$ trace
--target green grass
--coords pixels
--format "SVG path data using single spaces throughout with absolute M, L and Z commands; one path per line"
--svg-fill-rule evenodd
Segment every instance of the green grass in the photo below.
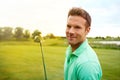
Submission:
M 28 46 L 22 45 L 24 46 L 20 45 L 21 46 L 17 45 L 7 45 L 9 46 L 5 45 L 7 46 L 2 46 L 0 50 L 0 64 L 1 62 L 0 67 L 0 80 L 37 80 L 41 78 L 42 78 L 43 74 L 42 76 L 42 64 L 40 64 L 41 62 L 40 54 L 39 53 L 39 49 L 37 47 L 33 46 Z M 40 77 L 37 77 L 38 76 Z
M 40 50 L 39 44 L 38 43 L 30 42 L 0 42 L 0 80 L 44 80 L 44 74 L 41 55 Z M 58 40 L 49 40 L 43 42 L 43 48 L 46 65 L 48 80 L 63 80 L 63 69 L 65 54 L 66 47 L 64 41 Z M 95 48 L 95 52 L 96 51 L 101 63 L 103 71 L 103 76 L 102 80 L 120 80 L 120 50 L 108 49 L 99 49 Z
M 97 53 L 102 66 L 103 72 L 103 76 L 102 80 L 120 80 L 120 50 L 108 49 L 95 49 L 95 50 Z

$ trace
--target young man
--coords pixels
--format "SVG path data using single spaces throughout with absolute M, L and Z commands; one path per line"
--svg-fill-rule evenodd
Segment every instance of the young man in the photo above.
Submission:
M 91 24 L 91 18 L 89 14 L 84 10 L 80 8 L 75 7 L 71 9 L 70 10 L 68 14 L 67 22 L 66 33 L 66 37 L 68 41 L 69 45 L 66 51 L 66 57 L 64 67 L 64 80 L 100 80 L 102 76 L 102 72 L 100 64 L 96 54 L 93 49 L 92 49 L 88 43 L 88 40 L 86 39 L 86 35 L 89 33 Z

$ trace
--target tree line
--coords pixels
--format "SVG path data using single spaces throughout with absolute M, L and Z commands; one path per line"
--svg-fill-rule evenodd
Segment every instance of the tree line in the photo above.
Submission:
M 25 31 L 25 29 L 21 27 L 17 27 L 14 29 L 11 27 L 0 27 L 0 41 L 9 40 L 28 40 L 33 39 L 36 37 L 34 36 L 39 36 L 41 38 L 42 37 L 41 34 L 42 34 L 38 29 L 34 30 L 33 34 L 32 32 L 31 34 L 30 32 L 27 28 Z M 44 35 L 45 40 L 47 38 L 54 38 L 55 36 L 51 33 L 47 34 L 45 37 Z

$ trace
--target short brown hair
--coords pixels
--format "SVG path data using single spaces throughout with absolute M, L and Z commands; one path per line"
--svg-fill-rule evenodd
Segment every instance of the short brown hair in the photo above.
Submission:
M 89 27 L 91 26 L 91 17 L 88 12 L 81 8 L 75 7 L 73 7 L 73 8 L 69 10 L 68 14 L 68 18 L 70 16 L 80 16 L 84 18 L 87 22 L 86 21 L 86 26 Z

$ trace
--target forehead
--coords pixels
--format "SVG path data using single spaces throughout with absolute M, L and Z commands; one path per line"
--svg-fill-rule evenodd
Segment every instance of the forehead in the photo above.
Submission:
M 72 24 L 85 24 L 86 22 L 86 20 L 80 16 L 69 16 L 67 20 L 68 25 L 69 23 Z

